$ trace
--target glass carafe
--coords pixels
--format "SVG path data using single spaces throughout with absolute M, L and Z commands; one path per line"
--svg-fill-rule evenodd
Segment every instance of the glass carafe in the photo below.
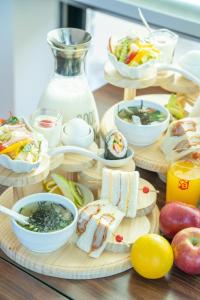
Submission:
M 55 72 L 53 77 L 47 86 L 41 98 L 38 106 L 47 109 L 54 109 L 58 111 L 62 114 L 64 123 L 75 117 L 80 117 L 89 123 L 94 129 L 97 132 L 99 125 L 98 113 L 93 95 L 89 87 L 85 74 L 85 59 L 91 40 L 91 35 L 83 30 L 72 28 L 63 28 L 50 31 L 47 36 L 47 41 L 51 48 L 55 58 Z

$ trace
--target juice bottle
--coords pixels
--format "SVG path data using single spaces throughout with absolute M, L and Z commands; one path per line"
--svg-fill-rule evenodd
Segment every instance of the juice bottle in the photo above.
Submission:
M 182 160 L 173 163 L 169 168 L 167 175 L 166 202 L 177 201 L 183 202 L 197 206 L 200 200 L 200 165 L 192 161 Z

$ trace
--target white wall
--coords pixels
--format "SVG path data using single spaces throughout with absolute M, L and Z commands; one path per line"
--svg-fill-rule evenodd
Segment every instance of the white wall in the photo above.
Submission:
M 1 35 L 3 38 L 3 46 L 4 52 L 0 54 L 0 103 L 4 105 L 0 110 L 0 115 L 5 116 L 8 110 L 19 115 L 29 115 L 35 108 L 39 100 L 41 94 L 53 73 L 53 58 L 50 50 L 46 42 L 46 36 L 48 31 L 58 27 L 58 1 L 54 0 L 0 0 L 0 19 L 2 31 Z M 0 40 L 2 49 L 2 37 Z
M 13 33 L 12 30 L 13 28 L 11 20 L 12 20 L 12 9 L 11 1 L 7 0 L 2 0 L 0 3 L 0 117 L 4 117 L 8 111 L 13 110 L 14 106 L 14 91 L 13 56 L 13 42 L 12 37 Z

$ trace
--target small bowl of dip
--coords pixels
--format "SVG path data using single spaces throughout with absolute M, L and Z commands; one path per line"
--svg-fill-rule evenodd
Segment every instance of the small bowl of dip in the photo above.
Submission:
M 55 194 L 45 193 L 37 193 L 25 197 L 16 202 L 12 209 L 17 212 L 29 217 L 29 225 L 23 225 L 12 218 L 12 227 L 13 231 L 23 246 L 32 251 L 42 253 L 48 253 L 56 250 L 68 242 L 71 236 L 72 236 L 76 229 L 78 214 L 78 210 L 72 201 L 63 196 Z

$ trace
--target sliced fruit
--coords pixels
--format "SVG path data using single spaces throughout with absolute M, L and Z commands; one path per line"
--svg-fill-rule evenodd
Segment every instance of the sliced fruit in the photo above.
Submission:
M 52 174 L 51 175 L 51 176 L 56 183 L 58 187 L 59 187 L 62 192 L 64 196 L 72 200 L 73 200 L 73 194 L 71 192 L 70 187 L 67 180 L 62 176 L 54 173 Z
M 47 181 L 43 183 L 43 188 L 44 186 L 45 191 L 49 192 L 51 189 L 57 186 L 55 182 L 56 181 L 50 180 Z
M 83 206 L 84 202 L 83 196 L 80 190 L 76 184 L 74 182 L 70 181 L 67 183 L 69 183 L 71 190 L 71 192 L 74 198 L 74 203 L 75 203 L 77 207 L 79 207 Z
M 70 180 L 65 179 L 63 176 L 53 173 L 51 175 L 53 179 L 62 193 L 63 193 L 63 195 L 73 201 L 76 206 L 79 207 L 83 206 L 84 202 L 84 198 L 77 184 L 74 182 Z
M 12 158 L 12 159 L 16 159 L 15 158 L 21 150 L 23 147 L 24 146 L 30 142 L 29 138 L 24 140 L 20 141 L 9 146 L 4 148 L 1 148 L 0 153 L 1 154 L 6 154 Z
M 48 191 L 51 193 L 55 193 L 56 194 L 63 195 L 62 192 L 56 184 L 55 186 Z
M 125 61 L 126 64 L 129 64 L 134 58 L 137 54 L 137 52 L 131 52 L 128 56 Z

